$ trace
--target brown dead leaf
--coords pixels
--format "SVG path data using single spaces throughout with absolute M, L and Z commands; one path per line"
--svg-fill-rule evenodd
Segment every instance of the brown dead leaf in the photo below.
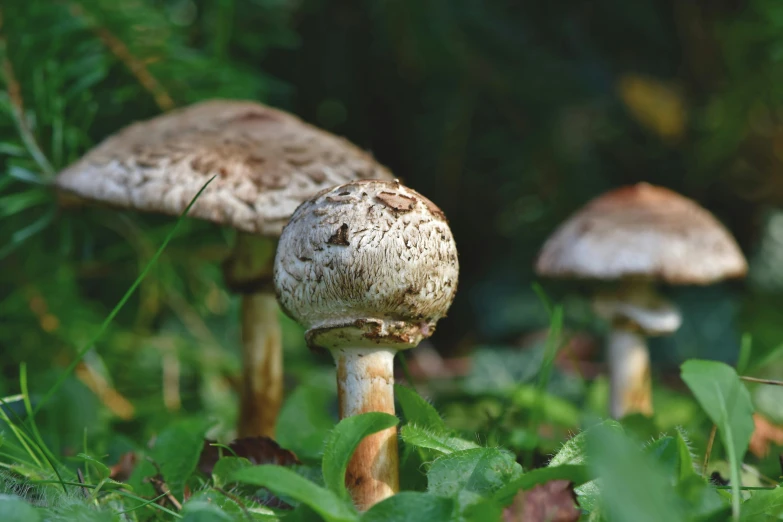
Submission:
M 259 436 L 236 439 L 227 445 L 238 457 L 242 457 L 257 465 L 264 464 L 272 464 L 284 466 L 299 464 L 300 462 L 294 453 L 281 447 L 271 438 Z M 220 457 L 220 448 L 212 445 L 215 441 L 205 440 L 199 463 L 199 470 L 206 474 L 211 474 L 213 468 Z M 223 450 L 223 456 L 233 456 L 229 451 Z
M 110 467 L 110 478 L 111 478 L 120 482 L 124 482 L 128 480 L 135 468 L 137 457 L 134 452 L 128 452 L 121 455 L 117 463 Z
M 749 446 L 751 453 L 757 457 L 761 458 L 766 457 L 769 453 L 771 444 L 773 443 L 783 447 L 783 426 L 775 425 L 758 413 L 754 413 L 753 416 L 755 427 Z
M 528 491 L 520 491 L 515 497 L 511 505 L 506 508 L 503 513 L 503 522 L 576 522 L 579 518 L 581 513 L 577 506 L 576 496 L 571 482 L 564 480 L 555 480 L 536 486 Z

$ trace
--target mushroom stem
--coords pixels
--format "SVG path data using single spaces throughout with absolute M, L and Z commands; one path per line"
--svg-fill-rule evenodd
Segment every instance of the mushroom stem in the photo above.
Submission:
M 652 414 L 652 392 L 649 354 L 644 337 L 637 333 L 614 327 L 611 332 L 608 345 L 608 354 L 610 381 L 610 413 L 612 417 L 618 418 L 630 413 Z
M 283 395 L 283 366 L 282 337 L 278 317 L 278 305 L 274 294 L 266 292 L 246 294 L 242 296 L 242 336 L 243 376 L 238 437 L 261 436 L 274 437 L 275 424 L 281 406 Z
M 340 419 L 368 412 L 382 412 L 395 415 L 393 361 L 396 350 L 385 348 L 334 348 L 332 352 L 337 368 L 337 382 Z M 390 428 L 366 437 L 358 446 L 349 463 L 346 474 L 346 485 L 358 510 L 365 511 L 375 504 L 399 491 L 399 460 L 396 428 Z

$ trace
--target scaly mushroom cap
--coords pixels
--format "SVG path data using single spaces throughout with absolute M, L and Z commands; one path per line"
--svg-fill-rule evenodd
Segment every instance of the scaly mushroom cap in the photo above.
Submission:
M 446 314 L 456 292 L 459 271 L 456 246 L 444 214 L 430 200 L 399 183 L 372 180 L 353 182 L 324 191 L 300 206 L 284 229 L 277 250 L 274 279 L 279 302 L 286 313 L 308 329 L 306 336 L 311 347 L 331 348 L 336 346 L 367 347 L 380 345 L 400 349 L 411 348 L 433 333 L 437 321 Z
M 189 215 L 248 232 L 274 237 L 278 235 L 286 221 L 300 203 L 323 189 L 356 179 L 393 179 L 391 173 L 366 153 L 346 140 L 320 130 L 290 114 L 250 101 L 210 100 L 131 125 L 105 140 L 57 176 L 56 186 L 83 198 L 125 208 L 176 215 L 182 213 L 194 196 L 211 177 L 218 176 L 194 204 Z
M 561 225 L 543 246 L 536 263 L 536 273 L 547 276 L 591 278 L 607 280 L 637 277 L 649 278 L 676 284 L 708 284 L 721 279 L 744 276 L 747 271 L 747 263 L 735 240 L 727 230 L 713 215 L 693 201 L 665 188 L 641 183 L 614 190 L 595 199 Z

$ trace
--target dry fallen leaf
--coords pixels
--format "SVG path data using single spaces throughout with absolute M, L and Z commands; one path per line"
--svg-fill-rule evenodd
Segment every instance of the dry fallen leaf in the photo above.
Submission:
M 135 467 L 138 458 L 134 452 L 128 452 L 121 455 L 117 463 L 110 467 L 110 478 L 111 478 L 120 482 L 126 482 L 131 475 Z
M 515 497 L 511 505 L 506 508 L 503 513 L 503 522 L 576 522 L 579 518 L 581 513 L 577 506 L 576 497 L 571 482 L 564 480 L 555 480 L 536 486 L 528 491 L 520 491 Z
M 761 458 L 766 457 L 769 453 L 771 444 L 773 443 L 780 446 L 783 445 L 783 426 L 775 425 L 758 413 L 754 413 L 753 416 L 755 427 L 749 446 L 751 453 L 757 457 Z
M 293 452 L 282 448 L 270 437 L 249 437 L 237 439 L 227 445 L 237 456 L 245 458 L 254 464 L 272 464 L 284 466 L 299 464 L 299 460 Z M 211 474 L 213 467 L 220 457 L 220 448 L 212 445 L 215 441 L 205 440 L 204 446 L 199 463 L 199 470 L 206 474 Z M 223 456 L 233 456 L 229 451 L 223 450 Z

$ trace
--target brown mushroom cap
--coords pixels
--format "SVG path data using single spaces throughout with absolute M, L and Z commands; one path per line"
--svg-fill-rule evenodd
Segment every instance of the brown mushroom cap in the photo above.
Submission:
M 349 142 L 306 123 L 292 115 L 255 102 L 231 100 L 210 100 L 130 125 L 102 142 L 57 176 L 56 186 L 84 198 L 124 208 L 178 215 L 183 212 L 194 196 L 211 177 L 217 176 L 192 207 L 189 215 L 260 235 L 279 236 L 282 228 L 298 205 L 323 189 L 358 179 L 393 179 L 392 174 L 369 154 Z
M 606 280 L 639 277 L 653 279 L 675 284 L 708 284 L 721 279 L 744 276 L 747 271 L 747 263 L 735 240 L 728 231 L 713 215 L 693 201 L 670 190 L 645 183 L 640 183 L 611 191 L 593 200 L 560 226 L 543 246 L 535 266 L 537 273 L 544 276 L 590 278 Z

